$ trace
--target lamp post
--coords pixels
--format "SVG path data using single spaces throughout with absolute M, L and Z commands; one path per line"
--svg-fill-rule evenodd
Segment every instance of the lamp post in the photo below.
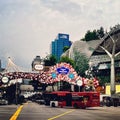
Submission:
M 18 103 L 18 80 L 16 78 L 16 89 L 15 94 L 16 106 Z
M 76 84 L 78 85 L 79 89 L 78 91 L 80 92 L 80 88 L 83 84 L 82 80 L 81 79 L 76 81 L 78 82 Z

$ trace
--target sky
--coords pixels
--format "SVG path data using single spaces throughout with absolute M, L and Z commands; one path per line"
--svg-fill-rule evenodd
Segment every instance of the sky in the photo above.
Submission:
M 7 62 L 9 57 L 13 60 L 15 64 L 23 68 L 27 68 L 29 69 L 31 68 L 31 64 L 33 60 L 37 55 L 41 56 L 43 59 L 46 55 L 50 54 L 50 46 L 51 42 L 55 39 L 58 33 L 62 33 L 69 34 L 70 38 L 72 42 L 79 40 L 84 37 L 85 33 L 89 30 L 99 29 L 102 26 L 104 29 L 109 31 L 109 28 L 114 26 L 120 23 L 120 0 L 0 0 L 0 58 L 2 62 L 2 67 L 6 67 Z

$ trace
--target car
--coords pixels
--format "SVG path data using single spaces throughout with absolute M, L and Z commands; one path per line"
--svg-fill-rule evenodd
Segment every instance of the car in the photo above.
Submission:
M 45 101 L 42 99 L 36 99 L 35 102 L 39 104 L 45 104 Z
M 0 105 L 7 105 L 8 103 L 9 102 L 5 99 L 3 98 L 0 98 Z

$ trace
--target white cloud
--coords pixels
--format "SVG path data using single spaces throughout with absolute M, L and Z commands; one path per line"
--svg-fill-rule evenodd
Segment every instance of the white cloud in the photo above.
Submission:
M 120 2 L 119 0 L 112 1 L 114 0 L 99 0 L 101 1 L 95 0 L 51 0 L 0 0 L 0 43 L 1 41 L 0 48 L 0 59 L 1 59 L 6 62 L 5 59 L 9 56 L 14 57 L 14 59 L 19 66 L 31 67 L 31 63 L 33 59 L 36 55 L 45 56 L 47 52 L 48 54 L 50 51 L 50 44 L 52 40 L 54 40 L 58 33 L 65 33 L 70 34 L 70 40 L 75 41 L 81 38 L 82 38 L 86 31 L 90 29 L 91 30 L 99 28 L 101 26 L 108 29 L 109 27 L 119 23 L 120 19 L 120 14 L 119 10 Z

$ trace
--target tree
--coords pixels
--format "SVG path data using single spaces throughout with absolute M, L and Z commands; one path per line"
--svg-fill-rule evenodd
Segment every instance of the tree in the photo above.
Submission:
M 91 40 L 91 33 L 89 29 L 85 35 L 85 40 L 87 41 Z
M 64 45 L 63 52 L 67 51 L 70 47 L 69 46 L 65 46 Z
M 57 60 L 55 56 L 53 55 L 49 55 L 45 57 L 47 58 L 44 59 L 44 65 L 47 66 L 51 66 L 56 64 L 57 62 Z
M 105 33 L 104 28 L 102 27 L 101 26 L 99 30 L 97 30 L 97 32 L 101 38 L 102 37 L 106 34 Z
M 78 74 L 78 75 L 83 76 L 85 75 L 85 71 L 88 70 L 89 67 L 88 62 L 88 58 L 83 54 L 76 51 L 74 51 L 74 59 L 75 65 L 75 69 Z
M 70 66 L 71 64 L 73 68 L 74 66 L 74 61 L 68 57 L 61 57 L 59 62 L 65 62 L 70 64 Z
M 102 27 L 99 28 L 101 29 L 91 31 L 89 30 L 86 32 L 85 37 L 81 40 L 86 41 L 96 40 L 99 39 L 98 34 L 101 38 L 102 37 L 105 35 L 104 28 Z

